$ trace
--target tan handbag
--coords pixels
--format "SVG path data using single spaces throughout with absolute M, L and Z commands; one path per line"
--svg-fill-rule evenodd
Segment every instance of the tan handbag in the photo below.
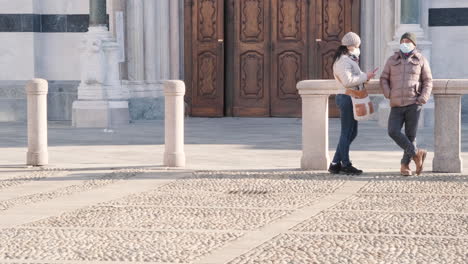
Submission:
M 357 121 L 362 121 L 369 120 L 374 112 L 375 112 L 373 104 L 369 97 L 369 96 L 363 84 L 363 88 L 359 90 L 354 90 L 346 87 L 346 92 L 345 94 L 350 96 L 352 100 L 353 105 L 353 109 L 354 119 Z M 336 79 L 342 84 L 343 84 L 338 76 L 335 75 Z

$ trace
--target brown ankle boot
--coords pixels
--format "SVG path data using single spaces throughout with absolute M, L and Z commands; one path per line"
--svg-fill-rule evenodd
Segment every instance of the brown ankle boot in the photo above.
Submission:
M 413 174 L 410 168 L 409 169 L 409 164 L 401 164 L 401 168 L 400 171 L 402 176 L 412 176 Z
M 419 175 L 420 175 L 423 170 L 424 163 L 427 153 L 427 151 L 423 149 L 419 149 L 415 156 L 413 156 L 413 159 L 416 165 L 416 174 Z

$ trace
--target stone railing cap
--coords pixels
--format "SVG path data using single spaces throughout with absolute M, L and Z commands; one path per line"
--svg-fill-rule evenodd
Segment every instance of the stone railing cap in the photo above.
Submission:
M 297 83 L 297 89 L 299 90 L 299 94 L 306 95 L 306 94 L 313 95 L 317 95 L 336 94 L 339 89 L 339 85 L 336 80 L 330 79 L 328 80 L 307 80 L 301 81 Z M 433 79 L 433 87 L 432 94 L 468 94 L 468 79 Z M 382 94 L 382 90 L 378 79 L 373 79 L 366 83 L 365 85 L 370 95 L 371 94 Z

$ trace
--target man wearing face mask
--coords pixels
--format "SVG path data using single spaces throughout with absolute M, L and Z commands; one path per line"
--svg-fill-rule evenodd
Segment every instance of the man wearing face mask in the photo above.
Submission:
M 411 160 L 415 161 L 416 167 L 416 174 L 419 175 L 422 171 L 427 152 L 425 149 L 417 149 L 416 144 L 416 136 L 420 114 L 422 107 L 429 99 L 432 89 L 432 74 L 428 60 L 415 48 L 417 43 L 415 34 L 407 32 L 401 37 L 400 46 L 400 50 L 388 59 L 380 78 L 380 83 L 385 97 L 390 99 L 391 112 L 388 122 L 388 134 L 404 151 L 400 171 L 403 176 L 411 176 L 413 173 L 409 167 Z M 401 132 L 403 125 L 405 126 L 405 133 Z

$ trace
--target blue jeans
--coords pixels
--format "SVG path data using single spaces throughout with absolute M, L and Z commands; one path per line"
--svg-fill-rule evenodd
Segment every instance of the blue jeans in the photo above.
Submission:
M 339 108 L 341 116 L 341 133 L 338 145 L 333 159 L 333 163 L 341 163 L 342 166 L 347 166 L 351 165 L 349 154 L 350 146 L 356 137 L 358 133 L 358 122 L 354 119 L 353 108 L 352 100 L 350 96 L 343 94 L 338 94 L 336 97 L 336 103 Z

